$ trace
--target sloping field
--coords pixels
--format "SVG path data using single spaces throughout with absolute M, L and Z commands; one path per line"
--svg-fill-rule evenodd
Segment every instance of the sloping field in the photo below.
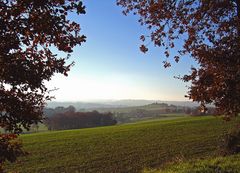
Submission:
M 99 172 L 109 173 L 120 172 L 124 173 L 131 172 L 140 172 L 145 168 L 155 168 L 178 159 L 188 159 L 203 158 L 215 155 L 220 138 L 220 136 L 233 124 L 213 117 L 198 117 L 196 118 L 181 118 L 173 120 L 169 120 L 161 121 L 157 120 L 116 126 L 74 130 L 50 132 L 22 135 L 21 138 L 23 141 L 25 148 L 30 154 L 26 157 L 21 158 L 17 164 L 8 166 L 10 171 L 16 171 L 30 173 L 36 172 L 49 173 L 70 172 L 68 173 Z
M 224 157 L 218 157 L 210 159 L 199 160 L 195 160 L 179 163 L 166 166 L 164 169 L 160 170 L 145 170 L 144 173 L 240 173 L 240 154 L 236 154 L 238 155 L 232 155 Z

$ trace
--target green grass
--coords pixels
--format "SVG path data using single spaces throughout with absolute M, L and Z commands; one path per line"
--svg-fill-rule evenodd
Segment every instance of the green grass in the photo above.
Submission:
M 234 155 L 223 157 L 218 157 L 210 159 L 198 160 L 194 160 L 186 162 L 176 164 L 172 164 L 165 167 L 164 169 L 160 170 L 145 170 L 144 173 L 239 173 L 240 171 L 240 154 L 236 155 Z
M 110 173 L 117 172 L 121 173 L 128 172 L 140 172 L 145 168 L 154 168 L 162 166 L 167 163 L 174 161 L 179 158 L 186 160 L 190 159 L 205 158 L 214 156 L 221 136 L 232 124 L 213 117 L 197 117 L 193 118 L 181 118 L 172 120 L 158 121 L 148 121 L 108 127 L 104 127 L 76 130 L 50 132 L 22 135 L 21 138 L 23 141 L 26 151 L 30 152 L 29 156 L 21 158 L 19 162 L 13 165 L 8 165 L 8 171 L 12 171 L 16 170 L 20 172 L 33 173 L 33 172 L 52 173 L 67 172 L 71 173 L 84 172 L 97 172 Z
M 138 110 L 153 111 L 161 111 L 167 109 L 165 108 L 170 108 L 171 110 L 171 106 L 168 106 L 160 104 L 147 104 L 149 105 L 137 106 L 122 107 L 112 108 L 98 108 L 97 110 L 101 112 L 112 112 L 127 113 Z
M 29 131 L 28 131 L 24 129 L 23 131 L 24 135 L 26 133 L 35 133 L 48 131 L 48 129 L 46 125 L 42 123 L 40 123 L 39 122 L 38 127 L 36 126 L 31 125 L 33 126 L 31 126 Z M 0 128 L 0 133 L 4 133 L 4 129 Z

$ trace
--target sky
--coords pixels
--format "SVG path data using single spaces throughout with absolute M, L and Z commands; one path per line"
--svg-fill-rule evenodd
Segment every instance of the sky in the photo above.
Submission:
M 55 96 L 55 101 L 84 101 L 107 100 L 134 99 L 177 101 L 187 100 L 184 96 L 187 92 L 186 83 L 174 78 L 174 76 L 188 74 L 192 65 L 197 65 L 189 56 L 182 57 L 179 63 L 172 63 L 172 67 L 165 69 L 162 62 L 165 60 L 163 49 L 155 47 L 150 43 L 150 50 L 145 54 L 140 51 L 139 47 L 142 43 L 139 38 L 143 34 L 149 33 L 146 28 L 138 23 L 138 17 L 133 15 L 123 16 L 121 7 L 117 6 L 115 0 L 106 0 L 102 1 L 96 0 L 85 0 L 83 2 L 86 7 L 86 15 L 69 14 L 69 19 L 73 20 L 80 24 L 81 28 L 81 33 L 87 37 L 87 41 L 80 46 L 75 47 L 69 62 L 74 61 L 75 64 L 69 73 L 68 77 L 61 75 L 55 75 L 47 85 L 49 89 L 59 88 L 50 94 Z M 177 51 L 178 45 L 174 51 Z

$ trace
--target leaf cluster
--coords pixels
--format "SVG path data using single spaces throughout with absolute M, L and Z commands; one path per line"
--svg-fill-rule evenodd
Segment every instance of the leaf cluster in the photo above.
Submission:
M 66 61 L 69 57 L 75 46 L 80 45 L 85 41 L 86 37 L 80 34 L 80 24 L 68 19 L 68 13 L 85 14 L 85 7 L 81 0 L 1 0 L 0 3 L 0 127 L 11 133 L 18 134 L 22 132 L 23 128 L 28 129 L 31 124 L 36 124 L 43 119 L 43 109 L 46 101 L 52 99 L 44 82 L 51 80 L 52 76 L 57 73 L 63 74 L 66 76 L 73 63 L 67 64 Z M 0 164 L 6 160 L 15 161 L 21 146 L 17 144 L 13 146 L 12 142 L 16 136 L 0 135 Z M 64 58 L 57 55 L 60 51 L 67 55 Z
M 85 41 L 85 36 L 79 34 L 80 30 L 80 25 L 66 18 L 69 12 L 76 12 L 79 14 L 85 14 L 85 8 L 80 0 L 45 0 L 41 1 L 35 0 L 15 0 L 9 1 L 5 0 L 0 2 L 1 9 L 0 14 L 0 94 L 0 125 L 7 130 L 17 133 L 21 132 L 21 124 L 24 128 L 28 128 L 32 123 L 36 123 L 42 119 L 42 109 L 46 100 L 51 98 L 47 95 L 48 91 L 43 81 L 49 81 L 55 73 L 60 73 L 66 75 L 73 63 L 67 65 L 65 60 L 70 57 L 59 57 L 52 51 L 54 46 L 59 51 L 67 53 L 71 53 L 73 48 Z
M 213 103 L 217 107 L 220 112 L 228 116 L 236 116 L 240 111 L 240 59 L 239 55 L 240 41 L 240 2 L 233 0 L 223 0 L 219 1 L 203 0 L 167 0 L 119 0 L 116 2 L 124 8 L 123 14 L 127 14 L 133 12 L 133 14 L 138 15 L 140 24 L 145 26 L 150 30 L 150 35 L 142 35 L 140 38 L 143 42 L 140 48 L 142 52 L 147 53 L 148 49 L 145 43 L 148 39 L 156 46 L 165 48 L 166 61 L 163 61 L 165 67 L 171 67 L 168 58 L 173 57 L 177 63 L 183 55 L 189 55 L 194 58 L 199 65 L 198 68 L 192 68 L 190 74 L 182 77 L 181 79 L 186 82 L 192 82 L 189 88 L 188 97 L 194 101 L 201 102 L 203 111 L 206 111 L 204 104 Z M 177 49 L 177 53 L 172 55 L 172 49 Z

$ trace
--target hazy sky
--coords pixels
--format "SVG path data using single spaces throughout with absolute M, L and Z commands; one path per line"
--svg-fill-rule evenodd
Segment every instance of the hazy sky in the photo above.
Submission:
M 87 36 L 87 42 L 80 46 L 76 47 L 70 60 L 75 61 L 75 66 L 70 70 L 68 78 L 60 75 L 55 76 L 51 82 L 47 84 L 50 90 L 55 87 L 60 89 L 51 94 L 56 96 L 56 101 L 87 101 L 103 99 L 142 99 L 165 100 L 185 100 L 184 96 L 187 92 L 186 83 L 174 78 L 176 76 L 186 74 L 189 72 L 191 65 L 196 65 L 190 57 L 183 57 L 178 64 L 173 63 L 171 68 L 165 69 L 162 63 L 165 59 L 163 55 L 163 50 L 150 45 L 151 49 L 148 53 L 144 54 L 138 49 L 141 42 L 139 39 L 140 35 L 147 33 L 147 30 L 139 25 L 137 16 L 125 16 L 121 13 L 122 9 L 116 5 L 115 0 L 84 0 L 86 7 L 87 14 L 79 16 L 75 15 L 71 15 L 68 17 L 80 23 L 82 29 L 81 33 Z

